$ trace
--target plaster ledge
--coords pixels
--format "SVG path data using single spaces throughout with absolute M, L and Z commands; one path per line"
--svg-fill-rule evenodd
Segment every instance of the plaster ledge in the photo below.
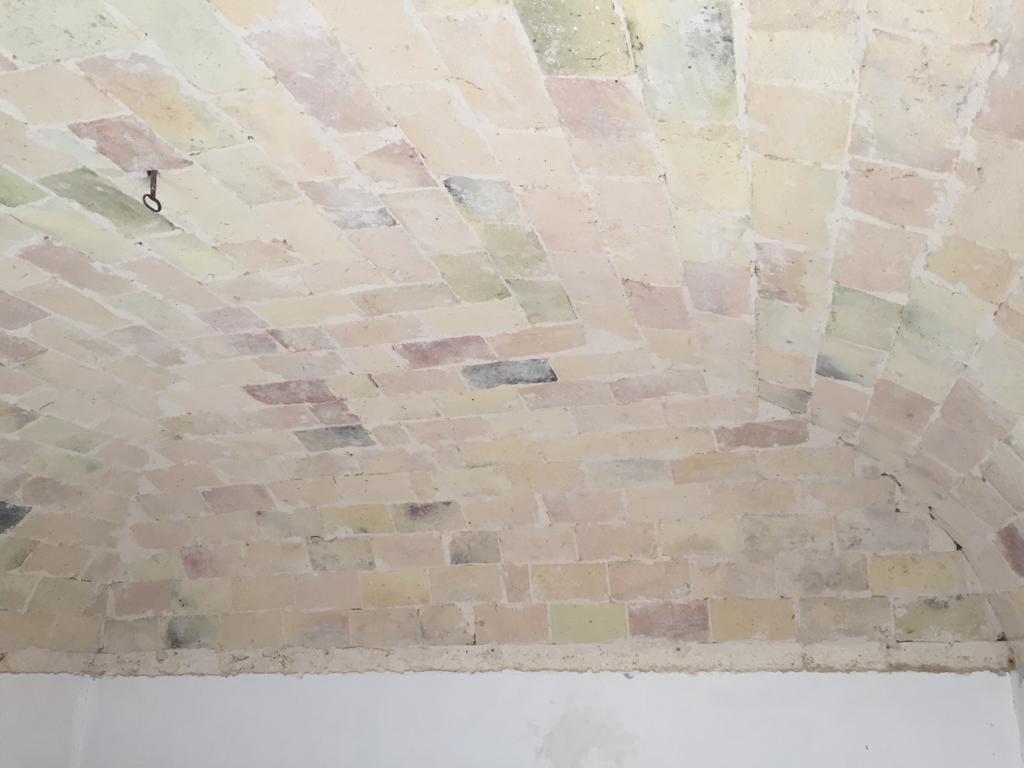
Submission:
M 1013 666 L 1010 645 L 1003 642 L 903 643 L 890 647 L 880 643 L 833 643 L 809 645 L 779 642 L 738 642 L 714 644 L 689 643 L 672 646 L 563 645 L 435 647 L 417 647 L 390 649 L 360 648 L 321 650 L 295 648 L 241 652 L 182 650 L 118 654 L 65 654 L 33 649 L 10 652 L 0 660 L 0 673 L 66 673 L 105 676 L 224 675 L 249 673 L 304 674 L 382 671 L 397 672 L 448 671 L 468 673 L 507 670 L 529 671 L 700 672 L 808 671 L 837 672 L 880 671 L 917 671 L 938 672 L 1009 671 Z

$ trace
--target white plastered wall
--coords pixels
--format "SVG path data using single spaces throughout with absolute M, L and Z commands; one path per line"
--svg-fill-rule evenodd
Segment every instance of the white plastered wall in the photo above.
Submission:
M 598 674 L 504 672 L 480 674 L 434 673 L 291 676 L 247 675 L 232 677 L 92 678 L 38 675 L 0 675 L 0 765 L 4 768 L 281 768 L 367 768 L 463 768 L 527 766 L 562 768 L 736 766 L 795 768 L 916 768 L 1022 768 L 1014 698 L 1015 677 L 991 673 L 955 674 L 892 673 Z

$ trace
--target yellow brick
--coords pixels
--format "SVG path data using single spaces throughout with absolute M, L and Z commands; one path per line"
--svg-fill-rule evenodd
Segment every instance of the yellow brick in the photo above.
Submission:
M 906 593 L 955 594 L 966 589 L 965 559 L 958 551 L 931 554 L 913 555 L 908 554 L 892 555 L 876 555 L 872 560 L 869 573 L 870 586 L 873 594 L 886 595 Z
M 774 641 L 792 639 L 795 634 L 795 611 L 792 601 L 783 599 L 752 599 L 728 598 L 711 602 L 711 621 L 712 637 L 714 641 L 747 640 L 769 640 Z
M 422 604 L 430 603 L 430 587 L 428 573 L 424 570 L 403 570 L 397 571 L 359 574 L 363 597 L 363 605 L 367 607 L 383 607 Z
M 626 638 L 626 619 L 625 606 L 620 604 L 552 604 L 550 608 L 550 617 L 552 638 L 555 643 L 591 643 L 608 642 Z

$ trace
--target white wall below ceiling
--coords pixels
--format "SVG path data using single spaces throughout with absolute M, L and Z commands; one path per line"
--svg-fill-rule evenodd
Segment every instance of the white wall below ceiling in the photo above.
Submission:
M 764 673 L 730 674 L 500 673 L 478 674 L 439 673 L 93 679 L 60 675 L 0 675 L 0 765 L 4 768 L 384 768 L 496 768 L 530 766 L 561 768 L 661 767 L 910 768 L 1022 768 L 1011 676 L 983 673 L 966 675 L 905 673 L 875 674 Z

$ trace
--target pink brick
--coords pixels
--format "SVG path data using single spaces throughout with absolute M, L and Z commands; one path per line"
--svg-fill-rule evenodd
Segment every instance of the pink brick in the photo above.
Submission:
M 386 127 L 387 119 L 381 107 L 360 78 L 355 68 L 328 31 L 299 28 L 289 29 L 276 26 L 247 38 L 248 42 L 261 56 L 278 79 L 310 114 L 326 125 L 342 132 L 372 130 Z
M 136 286 L 130 281 L 105 271 L 97 265 L 94 261 L 78 251 L 47 242 L 22 250 L 17 256 L 44 270 L 60 277 L 72 285 L 106 295 L 120 294 L 135 290 Z
M 624 280 L 623 284 L 633 315 L 638 325 L 642 327 L 669 329 L 688 329 L 691 324 L 689 313 L 684 302 L 682 288 L 674 286 L 655 286 L 631 280 Z
M 998 531 L 997 537 L 999 546 L 1012 569 L 1019 575 L 1024 577 L 1024 536 L 1016 525 L 1011 524 L 1004 527 Z
M 617 380 L 611 384 L 611 389 L 617 401 L 621 403 L 629 403 L 651 398 L 658 398 L 681 394 L 692 395 L 704 395 L 707 391 L 703 374 L 695 370 L 671 370 L 664 372 Z
M 662 602 L 649 604 L 631 605 L 628 612 L 630 634 L 634 637 L 642 637 L 704 642 L 709 639 L 709 622 L 707 605 L 703 600 L 686 603 L 678 603 Z
M 79 137 L 94 144 L 97 151 L 112 161 L 125 171 L 142 172 L 152 169 L 165 170 L 187 167 L 192 163 L 178 154 L 171 146 L 158 137 L 143 123 L 133 116 L 120 116 L 83 123 L 70 124 L 69 129 Z
M 424 342 L 412 342 L 396 346 L 395 350 L 403 357 L 408 360 L 412 368 L 424 368 L 480 360 L 494 360 L 494 354 L 481 336 L 463 336 Z
M 308 379 L 277 382 L 266 384 L 247 385 L 243 387 L 248 394 L 259 402 L 270 405 L 302 403 L 321 403 L 336 399 L 323 380 L 319 379 Z
M 694 309 L 729 316 L 740 316 L 752 313 L 751 275 L 747 269 L 700 262 L 688 262 L 686 266 L 686 279 Z
M 795 420 L 780 420 L 765 422 L 753 422 L 737 427 L 721 427 L 716 430 L 716 436 L 721 449 L 741 447 L 767 447 L 783 445 L 793 445 L 803 443 L 808 439 L 808 428 L 806 422 Z
M 272 329 L 268 332 L 280 345 L 291 351 L 308 351 L 336 349 L 336 345 L 332 340 L 322 329 L 315 327 Z
M 35 306 L 5 292 L 0 291 L 0 328 L 11 330 L 18 329 L 43 318 L 47 316 L 47 313 Z

